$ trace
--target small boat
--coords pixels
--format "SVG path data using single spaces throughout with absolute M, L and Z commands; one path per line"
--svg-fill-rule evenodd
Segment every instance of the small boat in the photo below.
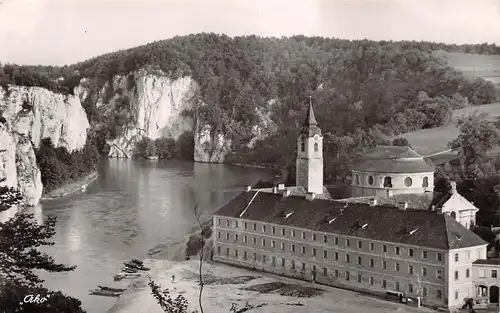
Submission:
M 151 269 L 146 267 L 145 267 L 141 265 L 139 265 L 133 262 L 125 262 L 124 265 L 128 267 L 133 269 L 147 271 Z
M 114 297 L 119 297 L 121 294 L 121 292 L 115 292 L 103 290 L 97 289 L 92 289 L 91 291 L 90 289 L 90 294 L 95 295 L 103 296 Z
M 133 258 L 131 261 L 132 262 L 142 266 L 144 264 L 143 261 Z
M 137 273 L 119 273 L 115 275 L 114 278 L 115 281 L 119 281 L 123 279 L 133 279 L 137 278 L 141 276 L 141 274 Z
M 111 288 L 113 287 L 102 286 L 98 285 L 98 286 L 101 290 L 115 292 L 123 292 L 127 289 L 119 288 Z
M 129 268 L 131 267 L 125 267 L 121 269 L 123 271 L 121 272 L 130 273 L 137 273 L 137 269 Z

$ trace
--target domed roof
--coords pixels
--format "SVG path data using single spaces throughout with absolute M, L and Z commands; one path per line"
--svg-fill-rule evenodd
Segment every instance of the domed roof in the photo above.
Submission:
M 370 172 L 397 173 L 411 173 L 434 172 L 434 166 L 429 163 L 419 154 L 408 146 L 377 146 L 362 158 L 358 163 L 353 166 L 353 170 L 359 171 Z

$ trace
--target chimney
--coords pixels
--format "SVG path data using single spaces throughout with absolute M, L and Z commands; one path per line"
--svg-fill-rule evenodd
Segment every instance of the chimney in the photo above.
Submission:
M 401 201 L 400 203 L 399 201 L 397 206 L 399 210 L 406 211 L 406 210 L 408 207 L 408 202 L 404 201 Z
M 315 198 L 315 193 L 309 192 L 307 193 L 306 194 L 306 199 L 309 200 L 314 200 Z
M 452 194 L 456 194 L 457 192 L 456 185 L 457 185 L 455 181 L 451 181 L 450 184 L 450 193 Z
M 273 189 L 273 193 L 276 193 L 274 194 L 278 193 L 278 187 L 274 186 Z
M 278 184 L 278 190 L 282 191 L 285 190 L 285 184 Z
M 290 196 L 290 189 L 284 189 L 283 193 L 283 197 L 287 197 Z
M 252 188 L 251 186 L 246 186 L 245 189 L 246 192 L 250 192 Z
M 370 206 L 376 206 L 377 204 L 377 199 L 375 198 L 370 198 L 369 201 Z

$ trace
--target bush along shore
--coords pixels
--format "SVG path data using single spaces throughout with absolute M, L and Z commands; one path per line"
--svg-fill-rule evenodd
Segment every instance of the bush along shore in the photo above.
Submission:
M 65 185 L 58 188 L 47 193 L 44 192 L 43 197 L 42 195 L 42 200 L 47 200 L 59 198 L 67 196 L 74 194 L 78 192 L 82 192 L 86 190 L 87 186 L 98 178 L 98 173 L 95 171 L 80 179 L 70 182 L 66 183 Z

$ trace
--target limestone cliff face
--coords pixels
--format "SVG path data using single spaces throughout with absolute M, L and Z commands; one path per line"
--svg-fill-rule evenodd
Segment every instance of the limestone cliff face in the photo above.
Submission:
M 194 128 L 194 120 L 191 113 L 195 104 L 195 97 L 198 91 L 198 85 L 189 77 L 173 80 L 158 72 L 154 73 L 145 70 L 141 70 L 128 76 L 117 76 L 113 79 L 111 89 L 115 95 L 105 103 L 104 96 L 110 89 L 109 84 L 104 87 L 96 107 L 104 108 L 105 113 L 116 109 L 120 106 L 128 106 L 129 117 L 133 120 L 116 139 L 108 141 L 110 147 L 109 156 L 130 158 L 134 153 L 135 143 L 144 136 L 154 139 L 165 137 L 176 139 L 186 131 L 192 132 Z
M 30 205 L 36 205 L 40 200 L 43 188 L 40 173 L 36 161 L 34 148 L 38 147 L 42 139 L 50 138 L 56 147 L 64 147 L 71 151 L 82 148 L 86 142 L 87 130 L 90 126 L 85 113 L 77 96 L 67 96 L 53 93 L 44 88 L 32 87 L 9 86 L 9 88 L 0 88 L 0 178 L 5 178 L 3 185 L 19 188 L 25 198 L 25 204 Z

